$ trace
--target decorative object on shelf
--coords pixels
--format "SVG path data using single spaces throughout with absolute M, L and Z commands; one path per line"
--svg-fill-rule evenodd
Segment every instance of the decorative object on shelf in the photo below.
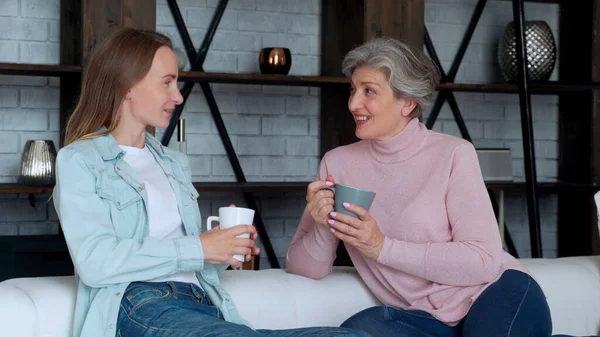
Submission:
M 50 186 L 55 184 L 55 163 L 57 152 L 52 140 L 28 140 L 25 145 L 22 157 L 19 175 L 18 179 L 21 184 L 32 186 Z
M 292 60 L 290 50 L 287 48 L 271 47 L 273 48 L 262 48 L 260 52 L 259 58 L 259 62 L 260 68 L 262 74 L 276 74 L 287 75 L 290 69 L 292 64 Z
M 555 66 L 557 50 L 555 40 L 552 31 L 547 23 L 543 21 L 525 21 L 525 40 L 527 59 L 528 79 L 534 81 L 545 81 L 549 79 Z M 504 79 L 508 82 L 518 82 L 518 76 L 517 67 L 516 40 L 514 26 L 514 22 L 512 21 L 506 26 L 504 35 L 499 44 L 497 57 Z
M 178 132 L 177 136 L 179 144 L 179 150 L 180 152 L 184 152 L 185 132 L 185 119 L 181 119 L 180 117 L 178 124 Z
M 173 51 L 176 57 L 177 61 L 178 70 L 181 71 L 183 71 L 187 64 L 187 56 L 185 52 L 180 49 L 176 48 L 174 48 Z

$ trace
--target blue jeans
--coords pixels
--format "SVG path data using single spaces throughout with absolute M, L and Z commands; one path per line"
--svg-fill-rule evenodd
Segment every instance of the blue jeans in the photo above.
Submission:
M 253 330 L 246 326 L 232 323 L 225 321 L 220 310 L 213 305 L 202 289 L 195 285 L 177 282 L 150 283 L 146 282 L 134 282 L 129 285 L 122 299 L 117 322 L 117 337 L 168 337 L 233 336 L 264 336 L 285 337 L 320 336 L 369 337 L 367 333 L 348 328 L 328 327 L 321 327 L 280 330 Z
M 458 325 L 451 327 L 443 323 L 424 311 L 400 310 L 385 306 L 372 307 L 353 315 L 340 326 L 365 331 L 374 336 L 389 336 L 400 337 L 417 336 L 440 337 L 547 337 L 551 336 L 552 327 L 550 311 L 544 295 L 538 284 L 528 275 L 516 270 L 506 270 L 500 279 L 485 290 L 473 304 L 468 314 Z

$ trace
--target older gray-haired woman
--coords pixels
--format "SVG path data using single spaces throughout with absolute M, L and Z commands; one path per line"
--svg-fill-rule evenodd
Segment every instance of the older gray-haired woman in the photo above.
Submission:
M 343 72 L 352 80 L 348 106 L 356 125 L 356 135 L 361 141 L 329 151 L 322 159 L 317 178 L 307 188 L 307 205 L 286 257 L 288 272 L 316 279 L 326 277 L 331 270 L 338 241 L 342 240 L 357 270 L 369 289 L 385 305 L 366 309 L 349 318 L 342 326 L 363 330 L 375 336 L 550 336 L 552 328 L 549 308 L 541 288 L 516 259 L 503 250 L 495 218 L 473 145 L 462 139 L 428 130 L 420 121 L 422 113 L 435 95 L 435 87 L 440 78 L 438 69 L 423 52 L 391 38 L 376 38 L 349 52 L 342 63 Z M 346 202 L 345 207 L 359 218 L 333 211 L 334 195 L 328 188 L 337 182 L 376 192 L 376 197 L 369 210 Z

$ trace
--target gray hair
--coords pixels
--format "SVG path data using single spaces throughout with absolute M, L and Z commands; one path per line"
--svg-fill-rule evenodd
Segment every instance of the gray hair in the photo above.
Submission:
M 422 118 L 423 111 L 430 104 L 435 95 L 436 86 L 440 79 L 440 72 L 434 62 L 421 50 L 412 47 L 400 41 L 387 37 L 377 37 L 350 51 L 345 57 L 342 63 L 342 71 L 346 77 L 351 78 L 352 74 L 358 67 L 367 66 L 383 71 L 396 97 L 404 97 L 416 101 L 416 106 L 409 116 Z

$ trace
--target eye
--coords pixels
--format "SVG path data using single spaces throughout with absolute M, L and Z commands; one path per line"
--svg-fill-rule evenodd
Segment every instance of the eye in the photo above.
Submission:
M 356 90 L 354 87 L 350 87 L 349 90 L 352 95 Z
M 372 89 L 368 87 L 367 86 L 364 90 L 364 91 L 366 95 L 373 94 L 376 92 Z

